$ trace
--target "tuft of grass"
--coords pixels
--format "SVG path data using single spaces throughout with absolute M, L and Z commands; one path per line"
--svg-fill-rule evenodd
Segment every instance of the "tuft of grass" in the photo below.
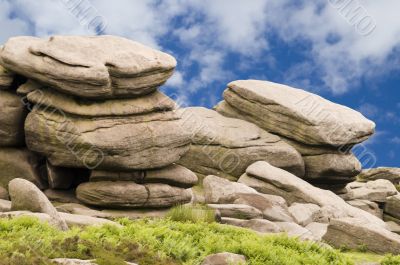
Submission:
M 400 263 L 400 256 L 386 255 L 381 262 L 382 265 L 399 265 Z
M 167 217 L 173 221 L 180 222 L 203 223 L 201 222 L 207 223 L 211 223 L 215 222 L 215 210 L 208 207 L 205 205 L 196 204 L 198 205 L 179 205 L 174 207 L 168 212 Z

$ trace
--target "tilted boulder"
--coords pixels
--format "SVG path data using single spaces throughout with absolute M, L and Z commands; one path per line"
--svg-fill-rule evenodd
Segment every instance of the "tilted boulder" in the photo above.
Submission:
M 229 225 L 241 227 L 250 229 L 256 231 L 260 233 L 277 233 L 282 231 L 278 225 L 277 225 L 273 222 L 263 219 L 256 219 L 246 220 L 234 218 L 224 217 L 221 218 L 221 223 Z
M 10 38 L 1 49 L 0 63 L 4 67 L 29 78 L 39 81 L 67 94 L 88 98 L 108 98 L 129 97 L 147 94 L 154 91 L 157 87 L 161 85 L 171 76 L 176 65 L 176 61 L 172 56 L 145 46 L 139 43 L 118 36 L 54 36 L 47 39 L 23 36 Z
M 62 218 L 54 207 L 44 194 L 32 183 L 27 180 L 18 178 L 10 181 L 9 186 L 9 193 L 12 203 L 11 207 L 12 211 L 29 211 L 39 213 L 43 213 L 47 214 L 57 223 L 59 228 L 63 230 L 69 229 L 64 219 Z
M 296 223 L 302 226 L 306 226 L 311 223 L 313 222 L 317 222 L 318 220 L 321 216 L 321 209 L 318 205 L 309 203 L 306 204 L 302 203 L 293 203 L 288 209 L 290 214 L 292 215 Z
M 332 192 L 315 187 L 303 180 L 290 173 L 278 168 L 274 167 L 263 161 L 259 161 L 251 165 L 241 177 L 238 181 L 239 182 L 247 185 L 262 193 L 277 195 L 282 197 L 290 204 L 297 202 L 300 203 L 310 203 L 318 205 L 325 211 L 324 215 L 328 218 L 349 217 L 355 217 L 375 224 L 384 227 L 385 225 L 383 221 L 371 214 L 348 204 L 341 198 Z
M 248 205 L 242 204 L 208 204 L 207 206 L 218 211 L 219 212 L 221 217 L 225 217 L 241 219 L 254 219 L 263 218 L 263 216 L 262 212 L 254 207 Z
M 133 181 L 137 183 L 163 183 L 173 185 L 179 187 L 185 188 L 189 188 L 197 184 L 198 180 L 197 176 L 190 170 L 182 166 L 175 164 L 162 168 L 139 171 L 122 172 L 118 172 L 102 171 L 95 170 L 91 172 L 90 181 Z
M 0 91 L 0 146 L 7 147 L 15 147 L 24 145 L 25 140 L 24 137 L 24 122 L 27 115 L 27 111 L 20 97 L 8 91 Z
M 292 147 L 281 140 L 279 136 L 273 135 L 246 121 L 224 117 L 215 111 L 200 107 L 192 107 L 190 108 L 180 109 L 178 112 L 181 116 L 182 127 L 192 135 L 192 144 L 189 150 L 182 158 L 179 163 L 187 167 L 193 171 L 202 175 L 214 175 L 231 179 L 237 179 L 245 170 L 249 165 L 257 161 L 266 161 L 275 166 L 282 168 L 299 176 L 304 176 L 304 166 L 303 161 L 299 153 Z
M 45 189 L 47 185 L 46 181 L 42 178 L 40 169 L 42 165 L 40 157 L 34 153 L 24 148 L 0 148 L 0 186 L 6 188 L 11 180 L 17 178 L 21 178 L 26 179 L 33 183 L 41 189 Z
M 323 240 L 336 247 L 342 247 L 344 246 L 355 250 L 361 246 L 365 246 L 370 251 L 382 254 L 388 254 L 386 253 L 396 254 L 400 254 L 400 236 L 385 229 L 385 228 L 373 224 L 364 220 L 360 220 L 356 218 L 343 218 L 339 219 L 332 219 L 328 227 L 327 233 L 323 236 Z
M 356 144 L 366 140 L 374 133 L 375 124 L 356 111 L 344 106 L 329 101 L 317 95 L 302 90 L 279 84 L 266 81 L 252 80 L 238 80 L 228 84 L 228 88 L 224 92 L 224 98 L 226 103 L 241 113 L 244 118 L 251 121 L 270 132 L 285 136 L 299 142 L 311 145 L 324 145 L 339 146 L 343 145 Z M 223 107 L 217 105 L 216 110 L 223 113 Z
M 356 199 L 356 200 L 345 201 L 349 204 L 354 207 L 361 209 L 370 213 L 376 216 L 381 219 L 383 219 L 383 211 L 380 209 L 378 204 L 374 202 L 367 200 Z
M 143 184 L 143 185 L 128 181 L 118 181 L 114 182 L 108 181 L 99 181 L 97 182 L 88 182 L 80 184 L 77 188 L 76 191 L 77 198 L 81 201 L 86 204 L 111 208 L 162 208 L 169 207 L 180 204 L 184 204 L 190 202 L 192 196 L 189 190 L 164 184 Z

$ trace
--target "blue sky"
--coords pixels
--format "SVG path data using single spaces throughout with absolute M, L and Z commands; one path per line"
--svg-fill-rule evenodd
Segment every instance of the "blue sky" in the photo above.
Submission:
M 169 95 L 189 105 L 214 106 L 222 97 L 222 92 L 230 81 L 240 79 L 264 79 L 305 89 L 360 111 L 377 123 L 377 134 L 363 145 L 364 150 L 376 156 L 376 166 L 399 166 L 400 146 L 400 15 L 400 0 L 318 0 L 310 1 L 290 0 L 170 0 L 166 1 L 156 0 L 30 0 L 0 0 L 0 43 L 5 42 L 10 36 L 23 35 L 47 36 L 58 34 L 70 34 L 89 35 L 103 33 L 123 36 L 173 54 L 178 59 L 178 66 L 175 74 L 163 89 Z

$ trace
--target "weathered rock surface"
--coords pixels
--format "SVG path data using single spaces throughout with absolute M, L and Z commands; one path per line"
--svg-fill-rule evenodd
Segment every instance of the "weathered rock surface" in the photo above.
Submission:
M 314 240 L 315 242 L 315 238 L 313 234 L 307 229 L 295 223 L 291 222 L 275 222 L 275 223 L 279 228 L 280 226 L 281 231 L 285 232 L 290 237 L 296 237 L 302 240 Z
M 6 69 L 0 65 L 0 90 L 5 89 L 9 89 L 12 84 L 14 77 L 15 74 Z
M 28 148 L 46 156 L 51 164 L 55 166 L 95 168 L 101 170 L 131 170 L 155 168 L 166 166 L 178 161 L 183 154 L 188 150 L 190 141 L 188 134 L 179 127 L 179 118 L 172 112 L 164 112 L 113 118 L 108 117 L 86 118 L 68 115 L 62 112 L 45 110 L 36 107 L 28 116 L 25 124 L 26 140 Z
M 62 258 L 58 258 L 56 259 L 52 259 L 52 263 L 58 265 L 96 265 L 98 264 L 94 261 L 96 260 L 86 260 L 74 259 Z M 128 265 L 136 265 L 138 264 L 128 262 L 124 262 Z
M 323 223 L 313 222 L 309 224 L 308 224 L 305 228 L 311 232 L 313 236 L 316 241 L 321 241 L 323 237 L 326 233 L 327 232 L 328 224 L 327 223 Z
M 341 105 L 333 103 L 317 95 L 298 89 L 283 85 L 265 81 L 253 80 L 239 80 L 230 83 L 224 93 L 224 100 L 235 110 L 240 113 L 241 118 L 251 121 L 270 132 L 279 134 L 303 143 L 313 145 L 329 145 L 336 146 L 360 143 L 370 137 L 374 132 L 375 124 L 356 111 Z M 225 114 L 223 106 L 220 105 L 215 108 L 219 112 Z
M 394 233 L 399 234 L 400 234 L 400 225 L 397 221 L 397 223 L 393 221 L 387 221 L 386 224 L 388 230 Z
M 256 231 L 260 233 L 277 233 L 282 231 L 279 226 L 272 222 L 264 219 L 258 219 L 246 220 L 233 218 L 223 217 L 221 219 L 221 223 L 250 229 Z
M 24 123 L 27 113 L 27 111 L 23 103 L 19 97 L 11 92 L 5 91 L 0 90 L 0 146 L 11 146 L 15 147 L 24 145 Z
M 247 193 L 252 193 L 257 194 L 257 191 L 243 184 L 230 181 L 216 176 L 211 175 L 206 177 L 203 181 L 203 185 L 205 193 L 205 199 L 206 203 L 230 203 L 235 200 L 236 196 L 240 194 Z
M 31 81 L 23 86 L 29 86 L 27 97 L 28 101 L 36 104 L 59 109 L 66 113 L 79 116 L 90 117 L 113 116 L 122 116 L 143 114 L 155 112 L 174 110 L 176 107 L 176 103 L 170 98 L 161 92 L 157 91 L 140 97 L 102 100 L 95 100 L 81 99 L 76 97 L 63 94 L 53 90 L 48 89 L 37 83 Z
M 302 226 L 306 226 L 311 223 L 318 220 L 320 218 L 321 214 L 321 209 L 318 205 L 309 203 L 306 204 L 302 203 L 293 203 L 288 209 L 290 214 L 293 216 L 294 220 L 296 223 L 301 225 Z
M 282 197 L 290 204 L 295 202 L 302 203 L 312 203 L 321 207 L 324 211 L 323 215 L 327 218 L 350 217 L 356 217 L 367 222 L 373 223 L 379 226 L 384 226 L 384 222 L 373 215 L 360 209 L 351 206 L 338 196 L 329 191 L 320 189 L 313 186 L 301 179 L 288 172 L 270 165 L 266 162 L 261 161 L 253 164 L 249 167 L 239 180 L 239 182 L 247 185 L 262 193 L 277 195 Z
M 7 212 L 11 211 L 11 201 L 2 199 L 0 199 L 0 212 Z
M 237 194 L 233 196 L 234 200 L 233 203 L 238 204 L 243 204 L 251 206 L 260 210 L 263 214 L 263 218 L 272 221 L 292 222 L 294 220 L 289 212 L 286 201 L 281 197 L 272 195 L 264 194 L 258 193 L 260 194 L 252 193 L 244 193 L 242 194 Z
M 394 185 L 388 180 L 382 179 L 377 179 L 379 180 L 370 181 L 366 183 L 356 182 L 349 183 L 346 187 L 347 193 L 340 196 L 346 200 L 363 199 L 378 202 L 386 202 L 387 197 L 398 194 L 398 192 Z
M 205 258 L 201 265 L 244 265 L 246 264 L 246 260 L 245 256 L 232 253 L 224 252 L 223 253 L 219 253 L 210 255 Z
M 380 209 L 378 204 L 374 202 L 368 200 L 364 200 L 356 199 L 357 200 L 353 200 L 347 201 L 347 203 L 354 207 L 361 209 L 370 213 L 376 216 L 381 219 L 383 218 L 383 211 Z
M 9 186 L 9 192 L 12 203 L 12 211 L 29 211 L 39 213 L 44 213 L 49 215 L 54 221 L 60 229 L 64 230 L 69 229 L 67 225 L 47 198 L 35 185 L 27 180 L 18 178 L 10 181 Z
M 389 197 L 386 202 L 384 209 L 384 212 L 389 215 L 395 218 L 400 219 L 400 194 L 397 194 L 397 195 Z
M 142 185 L 133 182 L 125 181 L 110 182 L 106 181 L 100 181 L 98 182 L 88 182 L 80 184 L 77 188 L 76 191 L 77 198 L 84 203 L 91 205 L 113 208 L 156 208 L 169 207 L 174 205 L 187 203 L 191 201 L 191 193 L 187 190 L 178 187 L 174 187 L 166 184 L 146 184 Z
M 208 207 L 219 211 L 221 217 L 226 217 L 240 219 L 256 219 L 263 218 L 263 213 L 259 210 L 254 207 L 248 205 L 242 204 L 208 204 Z
M 190 170 L 182 166 L 175 164 L 163 168 L 148 170 L 139 171 L 123 172 L 117 172 L 101 171 L 95 170 L 91 172 L 90 181 L 133 181 L 137 183 L 163 183 L 173 185 L 179 187 L 185 188 L 189 188 L 197 184 L 198 180 L 197 176 Z
M 26 149 L 22 148 L 0 148 L 0 186 L 6 188 L 11 180 L 17 178 L 23 178 L 28 180 L 36 185 L 41 189 L 46 188 L 47 184 L 40 176 L 41 159 L 35 154 Z
M 385 179 L 391 181 L 392 183 L 396 185 L 400 184 L 400 168 L 383 167 L 379 167 L 377 168 L 367 169 L 362 171 L 357 177 L 357 180 L 363 182 L 372 181 L 370 180 Z
M 50 189 L 46 189 L 44 192 L 44 193 L 50 201 L 62 203 L 79 203 L 79 201 L 76 197 L 75 192 L 75 190 L 62 190 Z
M 267 161 L 274 166 L 282 168 L 299 176 L 304 176 L 304 164 L 300 154 L 292 147 L 281 140 L 279 136 L 273 135 L 246 121 L 224 117 L 220 114 L 212 110 L 200 107 L 192 107 L 190 108 L 180 109 L 178 112 L 181 116 L 182 127 L 192 135 L 192 144 L 189 150 L 182 158 L 179 163 L 187 167 L 197 173 L 204 175 L 214 175 L 231 179 L 237 179 L 251 163 L 258 161 Z
M 176 65 L 175 59 L 170 55 L 155 50 L 133 41 L 115 36 L 56 36 L 45 39 L 24 36 L 10 38 L 5 44 L 1 52 L 0 62 L 4 67 L 29 78 L 40 81 L 65 93 L 86 98 L 106 98 L 129 97 L 147 94 L 153 91 L 171 76 Z
M 361 164 L 357 158 L 352 154 L 320 154 L 322 155 L 307 156 L 303 156 L 304 161 L 306 170 L 305 177 L 308 180 L 314 183 L 332 183 L 336 184 L 341 183 L 347 183 L 355 180 L 355 176 L 357 176 L 361 171 Z
M 323 240 L 336 247 L 346 246 L 350 248 L 355 249 L 360 246 L 364 246 L 369 250 L 377 253 L 384 254 L 389 253 L 396 254 L 400 254 L 400 236 L 391 232 L 380 226 L 375 225 L 356 218 L 342 218 L 340 219 L 332 219 L 329 225 L 327 232 L 323 238 Z

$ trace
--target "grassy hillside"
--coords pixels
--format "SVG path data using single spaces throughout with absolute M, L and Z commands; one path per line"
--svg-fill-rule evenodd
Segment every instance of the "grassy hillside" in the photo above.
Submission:
M 124 260 L 137 262 L 141 265 L 152 264 L 168 265 L 175 264 L 198 264 L 209 254 L 226 251 L 242 254 L 248 258 L 249 264 L 263 265 L 268 264 L 314 264 L 318 265 L 329 264 L 354 264 L 355 254 L 344 254 L 337 250 L 322 247 L 316 244 L 306 243 L 283 236 L 261 236 L 249 230 L 222 225 L 215 223 L 185 223 L 168 220 L 142 220 L 136 221 L 120 220 L 122 227 L 109 226 L 80 228 L 74 228 L 66 232 L 59 231 L 32 218 L 21 217 L 12 220 L 0 219 L 0 264 L 47 264 L 49 258 L 63 257 L 89 259 L 95 258 L 99 264 L 118 265 Z M 400 264 L 399 259 L 388 256 L 386 264 Z M 380 258 L 374 255 L 373 259 Z

